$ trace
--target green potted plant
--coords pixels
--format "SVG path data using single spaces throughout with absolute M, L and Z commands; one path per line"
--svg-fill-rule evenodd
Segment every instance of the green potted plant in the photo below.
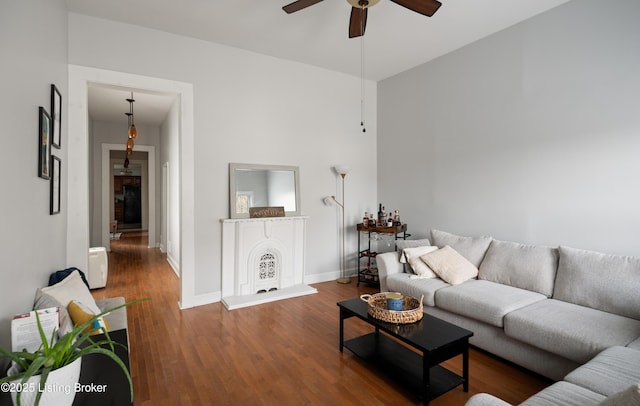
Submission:
M 28 397 L 28 403 L 38 406 L 45 391 L 41 390 L 52 375 L 64 370 L 63 374 L 71 377 L 67 385 L 75 385 L 78 381 L 82 356 L 90 354 L 103 354 L 118 364 L 127 378 L 129 384 L 131 400 L 133 401 L 133 386 L 131 376 L 126 366 L 115 352 L 115 346 L 125 347 L 121 344 L 116 342 L 111 339 L 107 330 L 97 323 L 102 316 L 129 305 L 146 299 L 138 299 L 107 310 L 93 317 L 84 323 L 76 326 L 69 332 L 56 339 L 56 333 L 55 328 L 50 338 L 45 336 L 37 311 L 35 313 L 41 344 L 38 350 L 31 352 L 25 350 L 18 352 L 8 351 L 0 347 L 0 358 L 9 358 L 15 363 L 11 369 L 20 371 L 0 379 L 1 384 L 13 384 L 9 386 L 2 386 L 11 389 L 13 399 L 17 406 L 22 406 L 23 397 Z M 69 406 L 73 401 L 75 391 L 58 391 L 58 394 L 67 395 Z M 99 337 L 92 334 L 101 332 L 105 334 Z M 54 400 L 58 406 L 60 398 Z

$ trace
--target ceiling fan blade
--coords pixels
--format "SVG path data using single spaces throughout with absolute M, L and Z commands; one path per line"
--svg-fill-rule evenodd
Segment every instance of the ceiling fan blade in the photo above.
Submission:
M 367 8 L 352 7 L 350 19 L 349 30 L 349 38 L 358 37 L 364 35 L 366 26 L 367 16 Z
M 283 7 L 284 11 L 289 14 L 293 13 L 320 2 L 324 0 L 297 0 Z
M 395 3 L 405 7 L 413 11 L 430 17 L 438 10 L 441 5 L 440 1 L 434 0 L 390 0 Z

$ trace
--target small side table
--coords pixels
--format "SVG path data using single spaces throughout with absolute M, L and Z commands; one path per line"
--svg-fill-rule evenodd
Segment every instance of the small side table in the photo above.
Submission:
M 368 283 L 372 285 L 379 286 L 379 278 L 377 268 L 374 267 L 374 258 L 378 253 L 371 250 L 371 233 L 377 233 L 394 234 L 394 240 L 398 240 L 400 238 L 405 239 L 411 235 L 407 233 L 407 223 L 395 226 L 364 226 L 363 223 L 359 223 L 356 228 L 358 232 L 358 275 L 357 285 L 359 286 L 360 282 Z M 360 250 L 361 240 L 360 234 L 363 232 L 368 233 L 368 241 L 367 248 L 363 250 Z M 361 259 L 366 257 L 366 262 L 361 265 Z

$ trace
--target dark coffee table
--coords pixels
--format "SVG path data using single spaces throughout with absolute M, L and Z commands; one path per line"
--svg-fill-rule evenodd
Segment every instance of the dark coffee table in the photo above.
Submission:
M 361 358 L 369 362 L 416 393 L 426 406 L 431 400 L 463 384 L 463 390 L 467 393 L 469 382 L 469 339 L 474 333 L 424 313 L 422 321 L 409 324 L 397 324 L 384 322 L 367 314 L 368 304 L 359 298 L 336 303 L 340 309 L 340 352 L 345 347 Z M 373 332 L 344 342 L 344 320 L 355 316 L 376 328 Z M 439 364 L 462 353 L 462 377 L 439 365 Z M 396 340 L 401 341 L 420 352 L 413 351 Z

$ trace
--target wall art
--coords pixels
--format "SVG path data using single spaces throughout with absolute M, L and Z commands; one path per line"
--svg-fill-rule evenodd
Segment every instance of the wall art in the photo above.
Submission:
M 51 144 L 50 140 L 51 134 L 51 120 L 50 116 L 44 108 L 40 106 L 39 109 L 39 122 L 38 145 L 38 176 L 44 179 L 50 179 L 50 171 L 51 167 L 50 163 L 51 151 Z

